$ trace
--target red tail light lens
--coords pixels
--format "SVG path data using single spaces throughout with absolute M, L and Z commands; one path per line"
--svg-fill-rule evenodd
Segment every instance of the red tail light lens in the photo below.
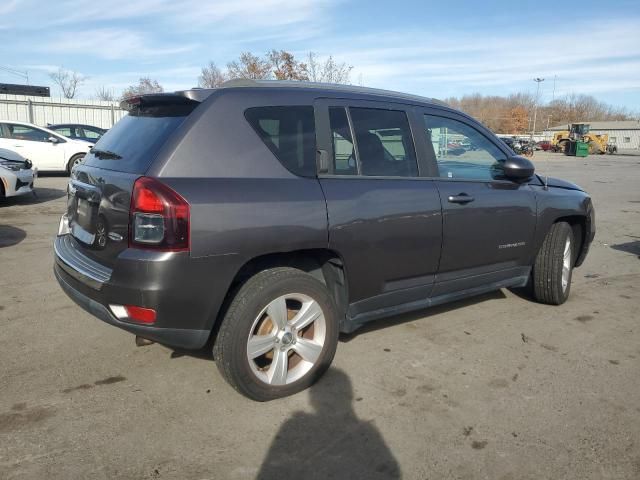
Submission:
M 189 251 L 190 210 L 188 202 L 176 192 L 166 185 L 155 179 L 148 177 L 141 177 L 136 180 L 133 189 L 130 211 L 129 240 L 129 247 L 148 248 L 166 251 Z
M 127 313 L 129 319 L 139 323 L 149 324 L 153 324 L 156 319 L 156 313 L 153 309 L 130 305 L 125 305 L 124 307 Z

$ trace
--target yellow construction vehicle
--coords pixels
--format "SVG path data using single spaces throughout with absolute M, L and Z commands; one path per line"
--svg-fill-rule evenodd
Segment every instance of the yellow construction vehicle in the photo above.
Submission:
M 608 144 L 609 139 L 608 134 L 594 134 L 589 132 L 590 125 L 585 123 L 573 123 L 568 126 L 568 130 L 556 132 L 551 141 L 552 149 L 557 152 L 559 151 L 568 154 L 573 154 L 569 152 L 575 151 L 575 142 L 582 142 L 588 144 L 588 154 L 598 154 L 613 153 L 611 148 Z

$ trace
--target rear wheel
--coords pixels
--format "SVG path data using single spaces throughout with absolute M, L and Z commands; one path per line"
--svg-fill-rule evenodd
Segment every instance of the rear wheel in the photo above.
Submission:
M 571 283 L 573 264 L 575 256 L 575 242 L 572 228 L 567 222 L 559 222 L 552 225 L 537 255 L 532 273 L 533 279 L 533 295 L 535 300 L 541 303 L 559 305 L 565 302 L 569 296 Z
M 249 398 L 259 401 L 265 401 L 294 394 L 312 385 L 328 368 L 335 353 L 338 337 L 338 320 L 335 305 L 325 286 L 313 277 L 297 269 L 283 267 L 266 270 L 255 275 L 242 286 L 233 299 L 222 322 L 214 346 L 214 355 L 218 368 L 226 380 L 238 391 Z
M 67 172 L 70 176 L 72 171 L 75 166 L 81 163 L 85 155 L 86 154 L 76 154 L 70 159 L 67 165 Z

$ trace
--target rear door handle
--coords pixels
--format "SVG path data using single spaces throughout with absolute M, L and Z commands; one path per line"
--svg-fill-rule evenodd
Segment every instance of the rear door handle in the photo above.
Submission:
M 474 197 L 470 196 L 469 195 L 465 193 L 461 193 L 461 194 L 453 196 L 448 196 L 448 201 L 451 203 L 465 204 L 474 201 Z

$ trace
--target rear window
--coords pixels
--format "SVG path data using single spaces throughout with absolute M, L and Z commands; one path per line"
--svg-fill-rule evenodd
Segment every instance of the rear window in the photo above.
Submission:
M 154 115 L 130 114 L 124 117 L 102 136 L 94 147 L 96 154 L 88 153 L 84 160 L 85 165 L 131 173 L 144 173 L 150 166 L 159 150 L 170 136 L 186 119 L 187 113 L 181 110 L 181 115 L 172 115 L 162 116 L 164 112 L 155 110 Z M 115 159 L 109 154 L 100 154 L 100 152 L 109 152 L 122 158 Z
M 245 117 L 263 141 L 285 167 L 293 173 L 302 176 L 315 176 L 316 172 L 315 151 L 315 134 L 314 111 L 312 106 L 272 106 L 251 108 L 245 111 Z

